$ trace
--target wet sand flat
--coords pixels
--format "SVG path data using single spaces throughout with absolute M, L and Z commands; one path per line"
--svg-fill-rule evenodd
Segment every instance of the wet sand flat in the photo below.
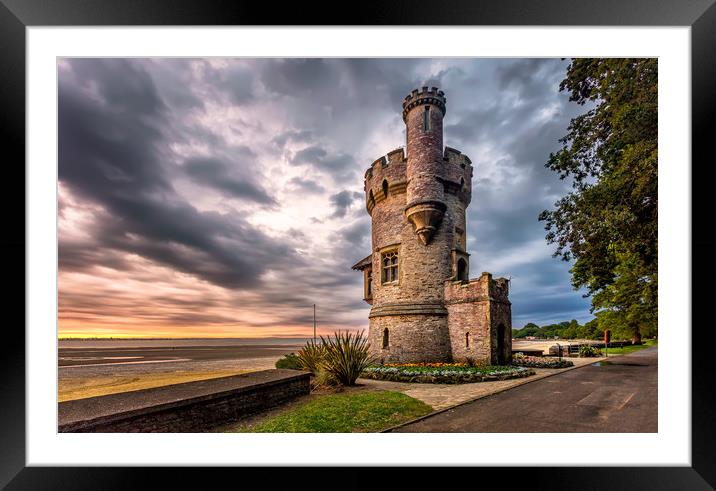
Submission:
M 141 347 L 137 348 L 129 347 L 105 348 L 59 348 L 58 361 L 60 367 L 71 367 L 91 365 L 157 363 L 175 361 L 193 361 L 197 362 L 215 360 L 235 360 L 257 358 L 267 358 L 280 357 L 287 353 L 300 349 L 299 345 L 253 345 L 249 346 L 211 346 L 177 347 Z
M 298 351 L 302 345 L 284 345 L 268 344 L 244 346 L 218 346 L 144 347 L 60 348 L 58 354 L 58 400 L 63 401 L 191 381 L 225 376 L 273 368 L 276 361 L 286 354 Z

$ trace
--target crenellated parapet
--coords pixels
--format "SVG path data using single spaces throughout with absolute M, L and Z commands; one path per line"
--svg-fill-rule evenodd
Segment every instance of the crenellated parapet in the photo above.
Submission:
M 407 122 L 407 116 L 411 109 L 417 106 L 426 105 L 432 105 L 438 107 L 442 112 L 444 117 L 446 110 L 446 98 L 444 92 L 436 87 L 431 87 L 429 90 L 427 86 L 423 86 L 421 90 L 415 89 L 409 95 L 405 97 L 403 104 L 403 118 L 404 122 Z
M 365 172 L 364 187 L 367 211 L 370 215 L 374 206 L 385 198 L 383 182 L 387 182 L 389 194 L 397 195 L 405 193 L 407 184 L 406 168 L 407 160 L 404 148 L 398 148 L 375 160 Z M 444 171 L 442 180 L 445 192 L 450 194 L 457 195 L 466 206 L 471 202 L 472 180 L 474 170 L 471 159 L 457 149 L 445 146 L 443 159 Z
M 483 302 L 487 301 L 501 303 L 510 304 L 508 296 L 509 292 L 508 283 L 509 280 L 505 278 L 493 278 L 491 273 L 483 272 L 480 277 L 461 281 L 455 281 L 451 280 L 445 282 L 445 305 L 464 303 Z
M 397 195 L 404 194 L 406 190 L 406 166 L 407 160 L 405 156 L 405 152 L 403 148 L 398 148 L 375 160 L 366 171 L 365 175 L 364 186 L 366 201 L 366 207 L 369 214 L 371 214 L 374 206 L 386 198 L 385 190 L 388 190 L 388 195 Z

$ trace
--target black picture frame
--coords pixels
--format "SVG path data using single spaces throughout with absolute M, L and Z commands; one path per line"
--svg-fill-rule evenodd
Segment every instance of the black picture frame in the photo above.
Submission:
M 692 301 L 692 312 L 684 312 L 684 330 L 692 323 L 692 338 L 698 340 L 709 327 L 704 314 L 711 288 L 697 288 L 697 280 L 713 278 L 716 235 L 705 190 L 711 184 L 704 174 L 713 156 L 708 153 L 716 107 L 716 0 L 492 0 L 486 1 L 452 0 L 437 2 L 406 0 L 342 5 L 339 10 L 334 3 L 282 3 L 194 0 L 146 0 L 139 2 L 116 0 L 0 0 L 0 112 L 6 184 L 1 196 L 5 230 L 0 241 L 4 256 L 6 285 L 11 284 L 4 296 L 5 312 L 17 312 L 25 299 L 25 262 L 16 258 L 25 257 L 25 219 L 16 210 L 25 203 L 24 184 L 25 132 L 26 26 L 295 25 L 370 25 L 663 26 L 691 26 L 692 109 L 692 264 L 698 264 L 698 274 L 692 273 Z M 248 468 L 117 468 L 25 467 L 25 336 L 16 323 L 7 323 L 3 338 L 2 376 L 0 380 L 0 436 L 0 485 L 12 489 L 122 489 L 150 487 L 152 479 L 159 479 L 163 487 L 186 488 L 202 482 L 202 488 L 247 478 Z M 716 482 L 714 439 L 716 424 L 712 413 L 713 389 L 709 343 L 695 342 L 692 346 L 692 467 L 528 468 L 481 468 L 478 483 L 499 482 L 524 483 L 534 489 L 608 489 L 691 490 L 712 489 Z M 273 468 L 251 469 L 251 478 L 270 483 L 270 488 L 307 479 L 315 486 L 332 481 L 327 472 L 295 467 L 278 474 Z M 372 485 L 363 468 L 340 469 L 341 488 Z M 403 487 L 425 482 L 436 470 L 425 468 L 396 473 Z

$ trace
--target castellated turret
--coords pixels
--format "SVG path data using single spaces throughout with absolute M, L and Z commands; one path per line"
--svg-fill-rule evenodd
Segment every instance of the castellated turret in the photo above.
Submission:
M 365 173 L 366 208 L 372 219 L 372 253 L 352 267 L 364 273 L 364 300 L 373 306 L 369 316 L 369 338 L 372 353 L 383 363 L 464 361 L 470 359 L 479 362 L 497 364 L 508 363 L 511 358 L 511 305 L 508 299 L 508 282 L 503 278 L 494 279 L 488 272 L 475 279 L 469 280 L 470 262 L 466 247 L 466 208 L 471 203 L 473 168 L 471 160 L 459 151 L 443 145 L 443 124 L 447 102 L 444 92 L 435 87 L 412 91 L 403 101 L 403 119 L 406 125 L 406 147 L 394 150 L 376 160 Z

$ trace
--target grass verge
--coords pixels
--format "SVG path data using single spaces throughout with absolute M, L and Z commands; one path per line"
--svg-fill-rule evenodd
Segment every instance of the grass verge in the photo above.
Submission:
M 627 345 L 623 347 L 619 348 L 608 348 L 608 356 L 617 355 L 622 355 L 630 353 L 653 346 L 657 346 L 657 340 L 646 340 L 643 344 L 639 345 Z M 604 356 L 604 348 L 602 348 L 602 356 Z
M 233 432 L 320 433 L 377 432 L 398 424 L 430 413 L 433 409 L 428 405 L 399 392 L 385 391 L 338 393 L 321 396 L 286 410 L 286 411 L 251 425 L 243 423 L 227 431 Z

